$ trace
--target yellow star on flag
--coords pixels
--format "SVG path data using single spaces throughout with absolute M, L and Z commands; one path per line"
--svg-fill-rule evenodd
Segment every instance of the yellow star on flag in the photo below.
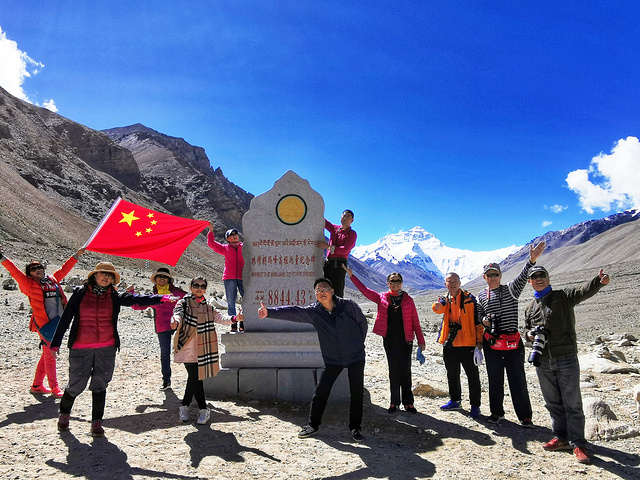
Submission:
M 156 225 L 157 223 L 157 221 L 156 220 L 152 220 L 150 223 L 152 224 L 150 225 Z
M 151 233 L 152 229 L 151 228 L 147 228 L 146 231 L 146 233 Z
M 142 233 L 141 231 L 137 231 L 135 235 L 138 237 L 139 237 L 143 234 Z
M 123 217 L 119 222 L 119 223 L 123 223 L 123 222 L 127 223 L 130 227 L 132 226 L 132 222 L 139 219 L 139 217 L 135 217 L 134 214 L 134 210 L 131 211 L 131 212 L 127 214 L 123 212 L 119 212 L 121 213 Z

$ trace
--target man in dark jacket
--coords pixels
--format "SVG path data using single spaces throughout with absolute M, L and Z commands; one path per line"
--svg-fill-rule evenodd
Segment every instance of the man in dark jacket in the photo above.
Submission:
M 550 284 L 548 272 L 543 266 L 533 266 L 529 272 L 529 280 L 534 290 L 535 299 L 530 302 L 525 311 L 525 326 L 528 330 L 527 338 L 535 344 L 528 360 L 535 365 L 546 407 L 550 413 L 555 437 L 543 445 L 544 449 L 549 451 L 573 449 L 578 463 L 589 463 L 590 459 L 586 451 L 586 441 L 584 437 L 585 421 L 580 390 L 580 370 L 577 353 L 574 306 L 596 294 L 601 287 L 609 283 L 609 276 L 600 269 L 599 274 L 580 287 L 553 290 Z
M 343 369 L 347 367 L 350 387 L 350 416 L 349 429 L 354 440 L 362 441 L 361 428 L 363 405 L 365 354 L 364 343 L 367 332 L 367 321 L 358 305 L 353 301 L 343 299 L 334 295 L 334 289 L 329 279 L 322 278 L 315 281 L 314 288 L 317 302 L 304 307 L 294 306 L 286 306 L 267 309 L 262 302 L 258 314 L 261 319 L 268 316 L 279 319 L 312 324 L 317 331 L 321 352 L 325 365 L 311 403 L 309 422 L 298 434 L 298 438 L 307 438 L 317 433 L 333 385 Z

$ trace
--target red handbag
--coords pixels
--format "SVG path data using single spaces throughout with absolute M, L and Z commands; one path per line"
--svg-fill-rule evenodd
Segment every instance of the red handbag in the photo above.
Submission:
M 521 340 L 521 337 L 519 332 L 508 334 L 502 334 L 497 338 L 490 336 L 488 332 L 484 334 L 485 339 L 489 342 L 491 348 L 495 350 L 514 350 L 518 348 Z

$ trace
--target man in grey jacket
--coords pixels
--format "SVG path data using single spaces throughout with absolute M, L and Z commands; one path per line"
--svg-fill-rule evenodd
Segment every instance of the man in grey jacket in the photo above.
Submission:
M 554 438 L 543 445 L 543 449 L 550 451 L 572 449 L 579 463 L 589 463 L 590 459 L 586 450 L 586 441 L 584 437 L 585 421 L 580 390 L 580 369 L 577 356 L 577 347 L 574 306 L 596 294 L 601 287 L 609 283 L 609 276 L 600 269 L 599 274 L 582 286 L 557 290 L 552 289 L 547 270 L 541 266 L 533 266 L 529 272 L 529 280 L 534 290 L 535 299 L 528 304 L 525 311 L 525 326 L 528 331 L 527 338 L 535 343 L 528 361 L 535 365 L 545 403 L 552 419 Z
M 309 422 L 298 434 L 298 438 L 307 438 L 317 433 L 333 385 L 343 369 L 347 367 L 350 387 L 350 414 L 349 429 L 354 440 L 362 441 L 361 424 L 363 412 L 364 375 L 365 357 L 364 342 L 367 332 L 367 320 L 356 302 L 335 296 L 331 281 L 325 278 L 320 278 L 313 283 L 317 302 L 304 307 L 296 306 L 286 306 L 267 309 L 262 302 L 258 313 L 260 318 L 270 317 L 285 320 L 312 324 L 317 331 L 321 352 L 325 365 L 311 403 Z

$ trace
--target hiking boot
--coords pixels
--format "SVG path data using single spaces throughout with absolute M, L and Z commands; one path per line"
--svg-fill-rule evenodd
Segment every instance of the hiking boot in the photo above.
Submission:
M 231 332 L 237 332 L 238 330 L 238 322 L 235 322 L 231 324 Z
M 416 408 L 412 405 L 407 405 L 406 404 L 405 409 L 408 413 L 414 414 L 417 414 L 418 412 Z
M 209 407 L 204 409 L 200 409 L 199 411 L 199 415 L 197 420 L 197 424 L 202 425 L 206 424 L 209 421 L 210 417 L 210 411 Z
M 53 397 L 60 398 L 63 396 L 64 392 L 60 390 L 59 386 L 52 387 L 51 394 Z
M 352 429 L 351 431 L 351 435 L 354 441 L 361 442 L 364 438 L 361 433 L 359 429 Z
M 244 322 L 242 321 L 238 322 L 237 321 L 238 327 L 238 331 L 240 332 L 244 332 L 245 330 L 244 326 Z
M 389 414 L 392 414 L 396 412 L 397 411 L 397 407 L 393 404 L 391 404 L 387 411 L 388 411 Z
M 532 422 L 531 418 L 527 417 L 521 421 L 521 426 L 524 428 L 533 428 L 534 426 L 533 422 Z
M 101 420 L 96 420 L 92 422 L 91 430 L 90 430 L 93 437 L 103 437 L 105 433 L 101 423 L 102 423 Z
M 475 419 L 479 417 L 481 414 L 480 407 L 478 406 L 472 405 L 471 408 L 470 413 L 470 417 Z
M 58 420 L 57 427 L 60 432 L 68 431 L 69 425 L 70 415 L 68 414 L 60 414 Z
M 190 421 L 189 420 L 189 415 L 188 406 L 181 405 L 179 408 L 179 419 L 184 422 Z
M 445 404 L 440 407 L 442 411 L 443 410 L 447 411 L 454 410 L 458 410 L 462 407 L 461 406 L 460 402 L 459 402 L 451 400 Z
M 504 416 L 500 416 L 496 414 L 492 414 L 488 417 L 487 421 L 490 423 L 494 424 L 498 424 L 500 421 L 504 419 Z
M 577 462 L 585 464 L 586 463 L 590 463 L 590 459 L 585 449 L 581 447 L 575 447 L 574 450 L 574 454 L 576 458 Z
M 313 427 L 309 425 L 303 427 L 301 431 L 298 434 L 298 438 L 306 438 L 310 437 L 314 435 L 318 432 L 318 429 Z
M 51 392 L 52 391 L 43 385 L 39 385 L 37 386 L 31 386 L 30 391 L 31 393 L 38 394 L 50 394 Z
M 169 389 L 170 389 L 171 385 L 171 381 L 163 381 L 163 382 L 160 388 L 158 389 L 161 391 L 165 391 Z
M 573 447 L 566 441 L 556 437 L 544 444 L 543 444 L 542 448 L 547 451 L 569 450 Z

